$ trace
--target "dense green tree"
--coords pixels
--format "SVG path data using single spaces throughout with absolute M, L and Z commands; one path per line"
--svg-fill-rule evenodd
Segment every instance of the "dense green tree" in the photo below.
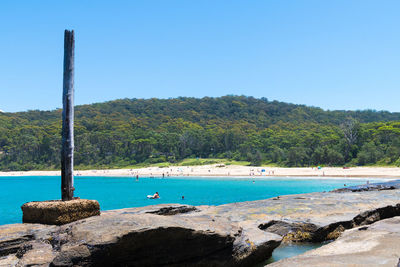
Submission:
M 400 165 L 400 113 L 369 111 L 325 111 L 319 108 L 297 105 L 242 96 L 226 96 L 216 98 L 205 97 L 200 99 L 183 97 L 171 99 L 124 99 L 97 104 L 77 106 L 75 110 L 75 163 L 78 168 L 97 167 L 124 167 L 139 163 L 174 162 L 189 157 L 217 157 L 251 161 L 252 166 L 266 163 L 274 163 L 285 166 L 302 166 L 321 165 L 338 166 L 346 164 L 368 165 L 373 164 L 385 164 Z M 56 169 L 60 167 L 60 151 L 61 109 L 51 111 L 33 111 L 13 113 L 0 113 L 0 170 Z
M 358 163 L 361 165 L 374 164 L 378 161 L 383 158 L 384 155 L 382 150 L 381 150 L 380 146 L 378 146 L 372 142 L 370 142 L 363 145 L 357 157 Z

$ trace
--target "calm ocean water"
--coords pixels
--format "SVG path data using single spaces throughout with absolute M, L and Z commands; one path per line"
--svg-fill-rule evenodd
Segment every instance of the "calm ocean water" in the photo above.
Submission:
M 345 184 L 350 185 L 364 184 L 367 180 L 374 183 L 374 179 L 345 179 L 269 178 L 256 178 L 254 183 L 252 178 L 210 178 L 192 177 L 178 178 L 174 177 L 162 178 L 141 178 L 137 182 L 135 178 L 125 177 L 75 177 L 75 196 L 82 198 L 99 200 L 102 210 L 116 209 L 166 203 L 177 203 L 195 205 L 216 205 L 236 202 L 265 199 L 281 195 L 326 191 L 341 187 Z M 56 199 L 60 199 L 60 177 L 31 177 L 0 177 L 0 224 L 20 223 L 22 219 L 21 205 L 26 202 Z M 155 193 L 157 190 L 162 198 L 155 200 L 147 199 L 147 195 Z M 185 199 L 181 200 L 183 195 Z

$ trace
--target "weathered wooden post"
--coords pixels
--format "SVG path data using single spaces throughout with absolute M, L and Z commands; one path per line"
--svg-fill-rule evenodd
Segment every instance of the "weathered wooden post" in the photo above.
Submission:
M 92 216 L 100 215 L 100 206 L 97 200 L 92 200 L 73 198 L 74 188 L 73 165 L 74 139 L 74 107 L 73 103 L 74 99 L 74 31 L 65 30 L 64 39 L 64 65 L 63 88 L 62 135 L 61 166 L 62 181 L 61 182 L 62 200 L 40 201 L 29 202 L 22 205 L 23 219 L 23 223 L 40 223 L 58 225 L 65 224 Z
M 74 47 L 75 49 L 74 31 L 65 30 L 64 39 L 64 62 L 63 85 L 63 100 L 62 123 L 62 138 L 61 161 L 61 172 L 62 180 L 61 184 L 62 198 L 63 201 L 72 200 L 74 191 L 73 163 L 74 143 Z

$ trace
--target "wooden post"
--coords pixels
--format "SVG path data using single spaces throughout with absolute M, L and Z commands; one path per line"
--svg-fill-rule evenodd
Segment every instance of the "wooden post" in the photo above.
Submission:
M 75 44 L 74 39 L 74 31 L 65 30 L 64 41 L 64 63 L 63 86 L 63 100 L 62 123 L 62 138 L 61 161 L 61 172 L 62 180 L 61 184 L 62 198 L 63 201 L 72 200 L 74 191 L 73 163 L 74 141 L 74 103 L 73 105 L 74 97 L 74 48 Z

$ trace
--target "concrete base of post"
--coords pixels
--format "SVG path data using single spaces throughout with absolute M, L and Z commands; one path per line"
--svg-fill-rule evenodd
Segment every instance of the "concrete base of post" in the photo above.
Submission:
M 56 200 L 46 201 L 30 202 L 23 204 L 21 208 L 23 213 L 23 223 L 36 223 L 54 225 L 61 225 L 93 216 L 100 215 L 100 207 L 99 202 L 95 200 L 77 199 L 66 201 Z

